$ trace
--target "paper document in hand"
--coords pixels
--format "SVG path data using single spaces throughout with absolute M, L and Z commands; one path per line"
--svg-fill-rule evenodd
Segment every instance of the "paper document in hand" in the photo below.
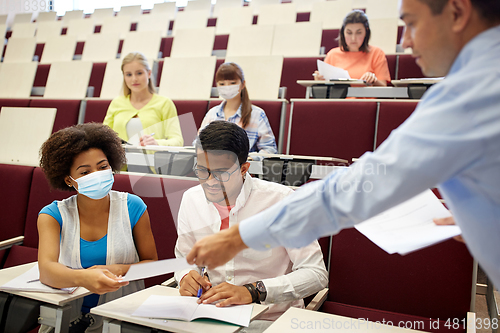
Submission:
M 328 64 L 320 60 L 317 60 L 317 66 L 319 74 L 323 76 L 325 80 L 344 79 L 351 79 L 349 74 L 346 70 Z
M 224 307 L 217 307 L 213 304 L 197 304 L 198 298 L 194 297 L 180 296 L 169 296 L 151 295 L 144 302 L 132 315 L 132 316 L 160 319 L 175 319 L 187 321 L 191 321 L 195 319 L 202 318 L 214 319 L 227 322 L 241 326 L 248 327 L 252 313 L 253 305 L 249 304 L 245 305 L 239 305 Z
M 197 266 L 188 264 L 185 258 L 176 258 L 170 259 L 161 260 L 133 265 L 131 265 L 128 271 L 124 277 L 122 281 L 131 281 L 143 279 L 151 277 L 170 273 L 188 268 L 193 268 L 194 270 Z
M 57 289 L 44 284 L 39 281 L 39 273 L 38 264 L 35 264 L 31 269 L 8 282 L 0 287 L 0 290 L 7 291 L 24 291 L 37 292 L 54 293 L 69 294 L 74 292 L 78 287 L 67 288 Z
M 430 189 L 382 213 L 355 226 L 355 228 L 381 248 L 390 254 L 397 253 L 404 255 L 408 253 L 431 245 L 461 234 L 461 229 L 457 226 L 439 226 L 434 224 L 433 218 L 441 218 L 451 216 L 450 212 L 443 206 L 438 198 L 433 194 Z

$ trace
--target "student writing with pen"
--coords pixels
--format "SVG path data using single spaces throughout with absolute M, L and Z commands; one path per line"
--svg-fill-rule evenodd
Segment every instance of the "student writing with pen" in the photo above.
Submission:
M 183 196 L 179 210 L 177 230 L 178 238 L 175 249 L 176 258 L 186 257 L 195 242 L 208 235 L 212 235 L 239 223 L 239 221 L 256 214 L 291 194 L 292 190 L 283 185 L 252 178 L 247 172 L 250 165 L 247 161 L 249 148 L 249 142 L 245 130 L 233 123 L 225 121 L 213 121 L 202 130 L 195 142 L 197 161 L 194 171 L 201 184 L 186 191 Z M 262 331 L 291 306 L 302 308 L 304 304 L 301 299 L 320 290 L 327 284 L 327 274 L 319 244 L 315 241 L 301 249 L 279 248 L 267 251 L 244 251 L 226 265 L 215 269 L 203 269 L 176 271 L 175 277 L 179 285 L 179 293 L 183 296 L 200 296 L 199 303 L 208 303 L 219 302 L 216 306 L 224 306 L 259 302 L 269 305 L 269 310 L 261 317 L 261 321 L 251 322 L 252 332 Z
M 329 51 L 324 61 L 333 66 L 341 68 L 348 71 L 351 78 L 365 81 L 368 85 L 379 86 L 387 86 L 387 83 L 391 81 L 387 60 L 383 51 L 379 48 L 373 45 L 369 45 L 369 41 L 371 33 L 368 19 L 364 12 L 358 10 L 354 10 L 345 17 L 339 33 L 339 47 L 333 49 Z M 314 80 L 324 80 L 325 78 L 316 71 L 313 74 Z

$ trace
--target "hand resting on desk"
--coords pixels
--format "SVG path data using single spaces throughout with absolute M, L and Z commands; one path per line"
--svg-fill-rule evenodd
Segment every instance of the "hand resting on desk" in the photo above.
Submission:
M 248 289 L 244 286 L 237 286 L 224 282 L 212 288 L 203 294 L 198 301 L 198 303 L 202 303 L 208 304 L 213 303 L 217 301 L 224 300 L 216 304 L 216 306 L 221 307 L 232 305 L 248 304 L 252 303 L 252 297 Z

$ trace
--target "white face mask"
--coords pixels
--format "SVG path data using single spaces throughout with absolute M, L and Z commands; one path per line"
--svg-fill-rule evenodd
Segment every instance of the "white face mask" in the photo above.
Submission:
M 218 89 L 219 96 L 226 100 L 229 100 L 233 98 L 239 94 L 240 90 L 240 85 L 230 85 L 228 86 L 217 86 L 217 91 Z

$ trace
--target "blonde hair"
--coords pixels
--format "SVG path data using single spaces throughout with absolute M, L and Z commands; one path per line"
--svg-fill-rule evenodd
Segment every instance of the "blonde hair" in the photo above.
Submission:
M 128 54 L 128 55 L 124 57 L 122 63 L 121 68 L 122 74 L 124 66 L 134 61 L 136 61 L 143 65 L 145 69 L 149 72 L 151 69 L 148 62 L 146 58 L 143 53 L 137 52 L 132 52 Z M 155 88 L 153 82 L 153 75 L 149 78 L 148 86 L 148 90 L 151 94 L 155 93 Z M 126 84 L 124 78 L 122 87 L 124 95 L 124 96 L 128 96 L 131 92 L 129 88 Z

